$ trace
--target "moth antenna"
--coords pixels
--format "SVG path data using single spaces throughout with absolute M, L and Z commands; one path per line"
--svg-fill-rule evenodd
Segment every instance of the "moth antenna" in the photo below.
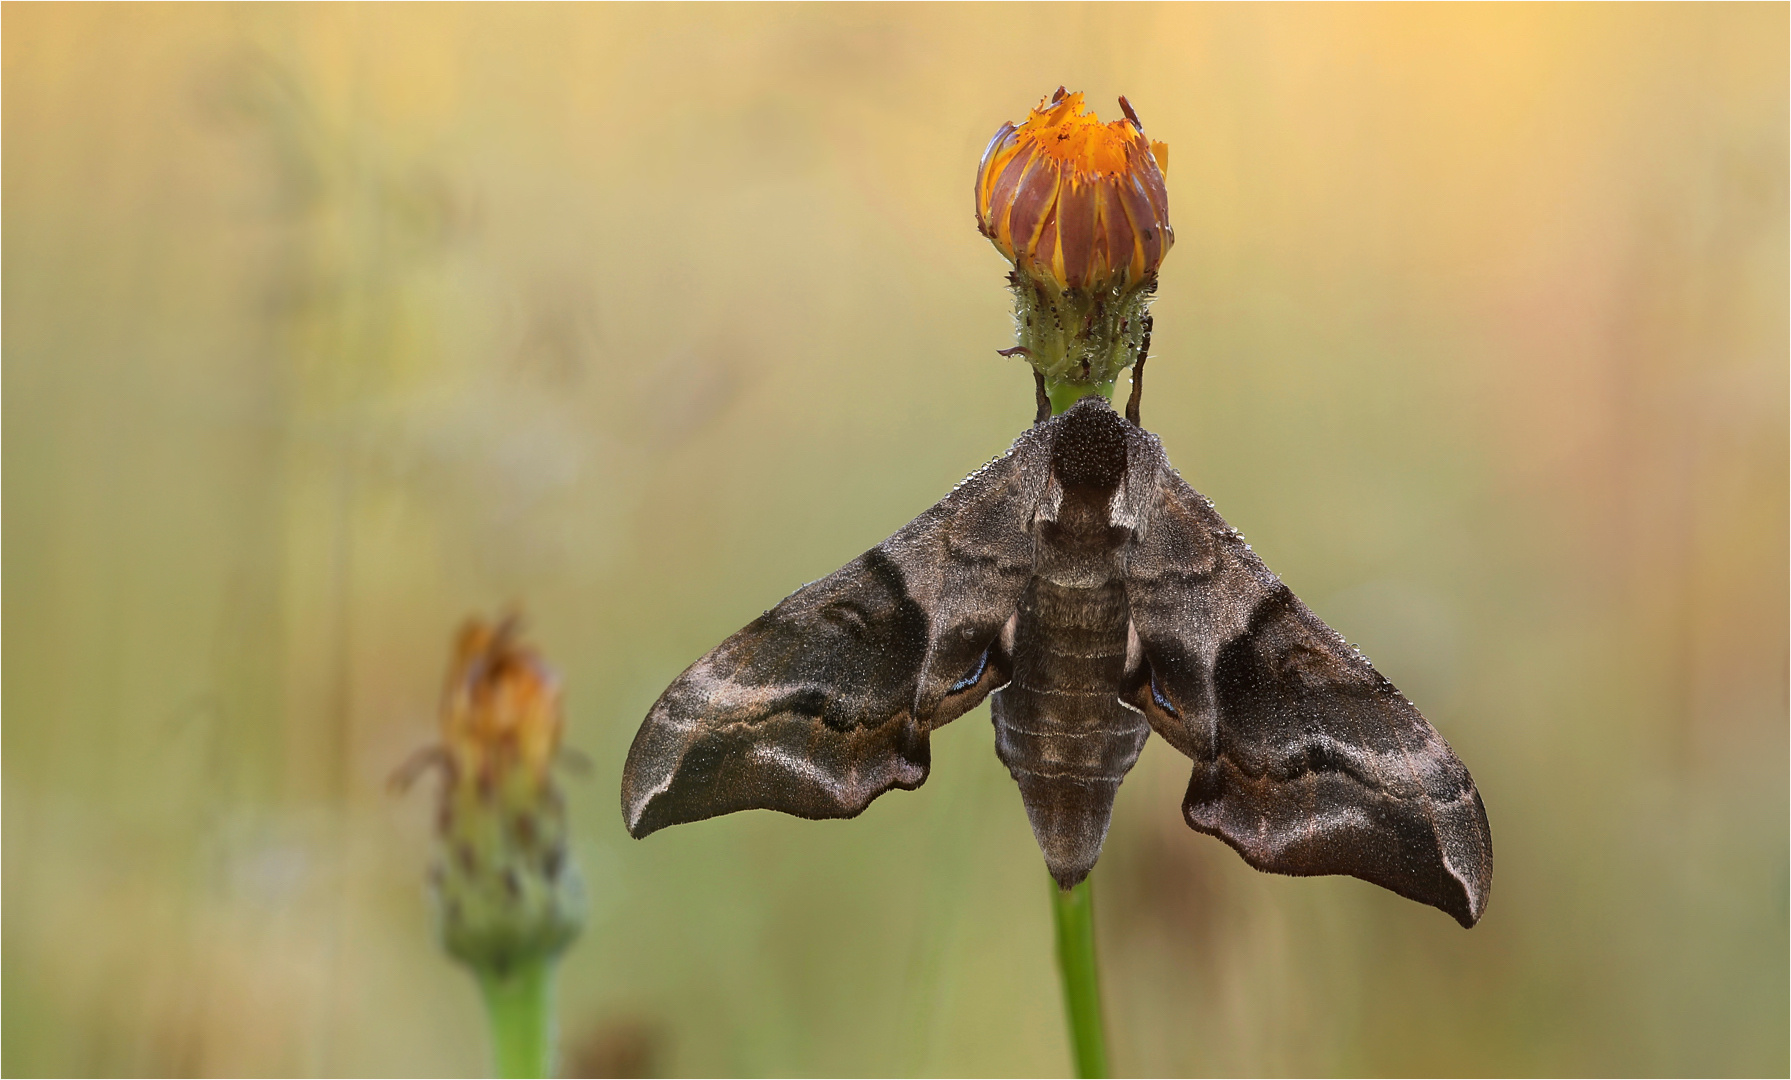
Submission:
M 1143 331 L 1138 359 L 1133 367 L 1131 390 L 1126 408 L 1126 419 L 1133 424 L 1141 427 L 1140 412 L 1144 366 L 1148 357 L 1154 320 L 1152 316 L 1146 315 L 1143 320 Z
M 1042 373 L 1034 369 L 1036 404 L 1035 426 L 1050 419 L 1051 415 L 1051 403 L 1047 393 L 1045 379 Z

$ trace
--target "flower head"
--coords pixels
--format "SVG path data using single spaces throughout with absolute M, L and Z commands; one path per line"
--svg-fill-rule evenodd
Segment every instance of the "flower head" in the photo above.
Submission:
M 1148 141 L 1134 112 L 1123 97 L 1119 101 L 1127 118 L 1102 124 L 1094 113 L 1083 111 L 1083 93 L 1066 93 L 1062 87 L 1018 125 L 1004 122 L 982 155 L 975 186 L 978 227 L 1025 275 L 1059 290 L 1098 290 L 1142 284 L 1153 277 L 1175 239 L 1169 224 L 1164 176 L 1169 153 L 1165 143 Z
M 459 630 L 445 688 L 442 710 L 443 742 L 458 775 L 488 785 L 507 771 L 516 770 L 539 786 L 559 748 L 563 727 L 560 682 L 536 651 L 518 642 L 518 620 L 511 616 L 494 625 L 478 618 L 470 619 Z
M 563 733 L 560 682 L 537 651 L 521 643 L 519 620 L 513 615 L 495 623 L 469 618 L 456 635 L 442 702 L 441 744 L 418 753 L 393 778 L 402 787 L 428 766 L 439 766 L 442 782 L 436 813 L 436 857 L 429 876 L 445 950 L 483 977 L 503 975 L 529 963 L 550 963 L 578 934 L 584 911 L 583 885 L 571 858 L 566 810 L 553 774 Z

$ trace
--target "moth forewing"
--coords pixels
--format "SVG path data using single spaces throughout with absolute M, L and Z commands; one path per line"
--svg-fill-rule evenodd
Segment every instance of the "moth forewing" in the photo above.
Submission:
M 622 809 L 629 832 L 639 838 L 666 826 L 746 809 L 770 809 L 809 818 L 854 817 L 884 790 L 919 787 L 930 768 L 929 730 L 971 708 L 999 682 L 1000 668 L 967 685 L 958 685 L 1010 618 L 1029 576 L 1032 559 L 1028 528 L 1043 481 L 1049 445 L 1036 428 L 897 533 L 830 576 L 806 585 L 691 665 L 657 700 L 633 742 L 623 772 Z
M 1047 469 L 1039 438 L 1030 431 L 1020 437 L 1008 454 L 960 483 L 951 494 L 897 536 L 913 532 L 917 543 L 936 545 L 934 550 L 916 551 L 910 562 L 917 568 L 910 592 L 929 613 L 927 648 L 914 699 L 914 713 L 931 731 L 972 708 L 994 687 L 1004 682 L 1007 663 L 996 642 L 1030 576 L 1034 559 L 1032 532 L 1024 526 L 1036 507 Z

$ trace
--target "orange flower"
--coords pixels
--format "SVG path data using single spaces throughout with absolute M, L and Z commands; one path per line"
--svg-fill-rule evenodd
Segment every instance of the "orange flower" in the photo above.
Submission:
M 517 642 L 518 621 L 512 616 L 494 626 L 478 618 L 468 619 L 459 632 L 444 694 L 442 716 L 444 745 L 458 775 L 489 785 L 499 775 L 521 765 L 529 778 L 539 784 L 554 760 L 563 732 L 560 683 L 536 651 Z
M 982 156 L 975 187 L 978 227 L 1010 261 L 1035 280 L 1054 285 L 1058 290 L 1123 288 L 1152 278 L 1173 243 L 1164 178 L 1169 154 L 1165 143 L 1148 141 L 1134 112 L 1123 96 L 1119 102 L 1127 118 L 1103 125 L 1095 114 L 1082 112 L 1083 93 L 1066 93 L 1061 86 L 1053 97 L 1036 108 L 1022 124 L 1003 123 Z

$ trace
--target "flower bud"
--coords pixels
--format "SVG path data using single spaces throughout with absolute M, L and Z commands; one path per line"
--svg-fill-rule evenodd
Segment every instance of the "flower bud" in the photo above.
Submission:
M 1148 338 L 1148 307 L 1160 265 L 1175 240 L 1168 218 L 1166 185 L 1167 145 L 1147 140 L 1138 118 L 1124 98 L 1119 100 L 1126 117 L 1103 125 L 1095 114 L 1083 111 L 1083 95 L 1060 89 L 1018 125 L 1003 123 L 982 155 L 974 189 L 978 227 L 1016 267 L 1009 277 L 1016 298 L 1017 348 L 1003 352 L 1026 354 L 1060 409 L 1089 391 L 1110 394 L 1118 373 L 1137 360 Z
M 1175 240 L 1168 219 L 1166 183 L 1168 149 L 1165 143 L 1148 141 L 1123 98 L 1127 118 L 1103 125 L 1093 112 L 1083 113 L 1083 94 L 1062 91 L 1033 111 L 1022 124 L 1003 123 L 983 154 L 975 184 L 978 227 L 1025 274 L 1058 290 L 1081 289 L 1095 291 L 1144 282 L 1153 276 Z
M 474 618 L 458 634 L 442 701 L 442 744 L 422 760 L 441 764 L 443 777 L 436 818 L 437 854 L 429 874 L 443 948 L 482 976 L 502 975 L 526 964 L 552 962 L 581 929 L 585 904 L 582 883 L 570 857 L 565 806 L 552 771 L 560 750 L 563 721 L 560 682 L 536 651 L 519 643 L 515 617 L 493 624 Z

